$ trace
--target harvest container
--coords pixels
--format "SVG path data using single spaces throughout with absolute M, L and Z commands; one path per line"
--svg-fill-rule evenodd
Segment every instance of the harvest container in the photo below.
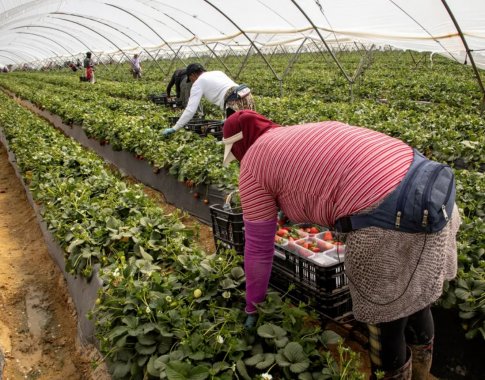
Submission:
M 293 252 L 287 247 L 282 247 L 275 244 L 275 249 L 279 253 L 274 256 L 273 265 L 282 276 L 286 277 L 297 286 L 304 286 L 312 292 L 316 294 L 331 294 L 348 286 L 348 280 L 345 274 L 344 262 L 335 259 L 335 264 L 327 266 L 323 266 L 309 258 L 301 256 Z
M 303 302 L 307 304 L 315 310 L 323 317 L 338 320 L 344 319 L 352 314 L 352 301 L 350 296 L 350 292 L 347 286 L 336 290 L 330 294 L 323 292 L 318 292 L 312 287 L 308 286 L 301 282 L 297 282 L 278 266 L 273 265 L 273 268 L 270 280 L 270 287 L 282 293 L 286 293 L 295 303 Z M 289 285 L 294 285 L 293 289 L 288 291 Z
M 217 248 L 227 248 L 234 249 L 237 253 L 242 254 L 244 253 L 244 244 L 245 240 L 244 233 L 244 227 L 243 216 L 241 207 L 231 207 L 231 198 L 235 192 L 232 192 L 227 196 L 224 204 L 215 204 L 210 206 L 210 213 L 211 217 L 214 240 Z

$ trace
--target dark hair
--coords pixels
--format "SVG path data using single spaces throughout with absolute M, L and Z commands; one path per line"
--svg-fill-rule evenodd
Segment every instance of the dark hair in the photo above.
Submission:
M 86 55 L 89 59 L 91 56 L 91 52 L 87 52 Z
M 189 78 L 190 75 L 194 73 L 204 72 L 206 71 L 202 65 L 198 63 L 192 63 L 187 66 L 186 71 L 187 78 Z M 186 80 L 189 81 L 189 79 Z

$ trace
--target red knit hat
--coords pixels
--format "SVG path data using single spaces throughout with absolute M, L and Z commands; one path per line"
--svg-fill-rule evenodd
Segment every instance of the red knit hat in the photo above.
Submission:
M 223 131 L 223 139 L 222 141 L 225 146 L 223 165 L 225 166 L 235 159 L 241 161 L 247 151 L 251 146 L 259 137 L 270 129 L 275 128 L 280 126 L 254 111 L 250 110 L 243 110 L 236 112 L 227 118 L 224 124 Z

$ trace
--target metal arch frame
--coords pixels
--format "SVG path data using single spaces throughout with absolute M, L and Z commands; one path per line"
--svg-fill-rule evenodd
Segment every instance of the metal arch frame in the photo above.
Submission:
M 25 60 L 25 57 L 23 57 L 19 54 L 10 50 L 1 49 L 0 52 L 9 52 L 9 53 L 14 55 L 18 57 L 19 59 L 24 60 Z M 37 60 L 37 57 L 33 55 L 26 53 L 22 51 L 19 51 L 25 55 L 29 56 L 31 57 L 27 59 L 32 59 Z M 13 50 L 17 51 L 18 49 L 13 46 L 15 49 Z
M 0 54 L 0 57 L 2 57 L 10 60 L 14 62 L 14 64 L 19 65 L 20 65 L 22 64 L 12 58 L 5 55 Z
M 61 44 L 54 40 L 41 34 L 34 33 L 30 32 L 19 31 L 15 33 L 22 34 L 31 35 L 46 39 L 54 43 L 54 44 L 59 46 L 63 49 L 71 56 L 74 55 L 68 49 Z
M 91 20 L 91 21 L 99 23 L 113 29 L 118 32 L 122 34 L 126 37 L 144 50 L 151 58 L 155 60 L 155 58 L 138 42 L 132 37 L 126 33 L 113 26 L 109 24 L 92 17 L 72 13 L 58 12 L 53 12 L 50 14 L 58 14 L 71 16 L 75 17 L 79 17 L 85 19 Z M 158 63 L 157 64 L 161 70 L 162 69 Z
M 282 80 L 275 71 L 271 64 L 270 64 L 264 56 L 251 38 L 247 35 L 245 31 L 240 28 L 233 20 L 217 7 L 209 1 L 208 0 L 204 0 L 205 2 L 211 6 L 227 19 L 230 22 L 245 36 L 250 43 L 253 48 L 254 48 L 264 61 L 270 69 L 274 76 L 280 83 L 280 91 L 281 89 L 281 82 Z M 238 74 L 237 76 L 241 73 L 242 69 L 241 69 Z M 249 49 L 249 53 L 250 51 L 252 49 Z
M 104 3 L 105 4 L 112 7 L 120 10 L 126 13 L 135 18 L 142 23 L 147 27 L 162 40 L 165 45 L 169 47 L 169 48 L 175 55 L 177 58 L 177 54 L 170 44 L 161 36 L 149 25 L 144 21 L 134 14 L 127 10 L 114 4 Z M 184 59 L 179 58 L 182 62 L 185 66 L 187 64 L 182 60 Z
M 36 46 L 30 46 L 27 42 L 19 41 L 14 41 L 8 46 L 17 47 L 15 46 L 20 46 L 20 48 L 28 46 L 29 48 L 41 53 L 44 54 L 45 52 L 44 50 Z M 36 60 L 41 60 L 48 59 L 48 57 L 39 58 L 39 57 L 33 54 L 29 54 Z M 54 54 L 55 57 L 58 57 L 57 53 L 46 47 L 44 49 L 49 51 Z
M 202 40 L 198 38 L 196 34 L 194 33 L 187 27 L 177 20 L 172 16 L 164 12 L 163 13 L 164 15 L 172 20 L 183 28 L 191 34 L 200 41 L 201 41 L 204 46 L 210 51 L 223 66 L 226 71 L 230 74 L 231 74 L 230 70 L 229 69 L 222 60 L 210 46 Z
M 472 66 L 480 88 L 482 92 L 483 96 L 481 106 L 480 106 L 482 113 L 485 109 L 485 88 L 482 81 L 480 74 L 474 60 L 473 56 L 466 40 L 464 36 L 460 26 L 451 10 L 447 4 L 446 0 L 441 0 L 458 32 L 465 48 L 467 55 L 470 59 L 470 62 Z
M 302 8 L 297 4 L 295 0 L 291 0 L 291 1 L 298 9 L 301 12 L 311 25 L 324 44 L 328 51 L 340 70 L 343 74 L 349 83 L 352 84 L 353 82 L 352 78 L 350 78 L 341 64 L 328 45 L 326 41 L 321 34 L 319 30 L 310 18 Z
M 13 49 L 7 50 L 0 50 L 14 55 L 20 59 L 22 64 L 23 63 L 36 64 L 40 62 L 41 61 L 39 58 L 32 54 L 27 53 L 19 48 L 15 46 L 12 46 Z
M 89 51 L 92 51 L 92 49 L 78 37 L 62 29 L 56 28 L 50 26 L 38 25 L 27 25 L 23 26 L 19 26 L 11 29 L 18 29 L 35 27 L 38 28 L 45 28 L 50 29 L 61 32 L 66 34 L 72 38 L 77 41 L 82 45 Z M 102 64 L 100 57 L 97 54 L 93 53 L 98 59 Z
M 62 59 L 62 56 L 60 55 L 49 47 L 45 45 L 45 49 L 47 50 L 55 56 L 53 57 L 46 57 L 40 58 L 33 55 L 36 59 L 36 60 L 45 61 L 50 59 L 54 59 L 59 64 L 58 60 Z M 44 51 L 40 48 L 36 46 L 32 46 L 28 45 L 28 43 L 22 40 L 18 41 L 11 42 L 12 46 L 25 46 L 29 48 L 29 49 L 33 49 L 39 52 L 44 53 Z M 36 40 L 31 40 L 34 41 Z
M 71 20 L 60 17 L 53 17 L 53 18 L 64 21 L 73 23 L 85 28 L 95 33 L 101 37 L 105 39 L 119 50 L 128 60 L 130 59 L 123 50 L 112 41 L 108 38 L 102 34 L 90 27 L 76 21 Z

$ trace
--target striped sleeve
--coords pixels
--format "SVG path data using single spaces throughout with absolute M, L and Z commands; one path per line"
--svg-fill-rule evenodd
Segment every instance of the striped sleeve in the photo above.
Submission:
M 272 195 L 261 186 L 261 184 L 256 181 L 249 170 L 244 170 L 242 167 L 239 180 L 239 187 L 241 202 L 245 219 L 252 221 L 271 221 L 276 218 L 277 210 L 276 202 Z

